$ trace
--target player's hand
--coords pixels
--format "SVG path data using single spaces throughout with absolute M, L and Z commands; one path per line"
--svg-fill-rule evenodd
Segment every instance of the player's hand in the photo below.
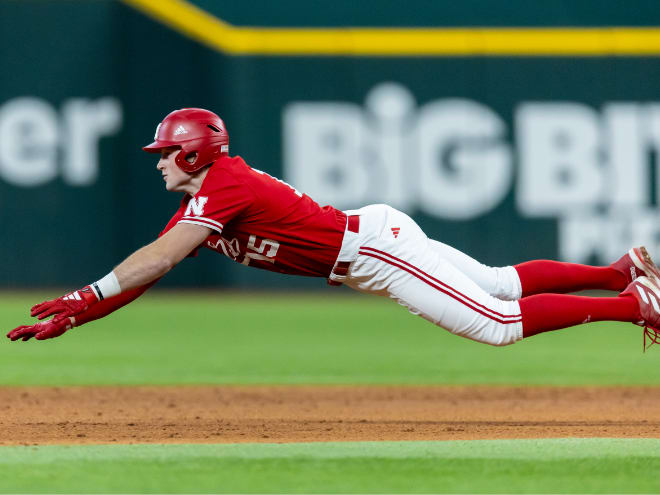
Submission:
M 31 308 L 31 316 L 37 317 L 40 321 L 50 316 L 56 315 L 60 317 L 70 317 L 80 314 L 98 301 L 98 299 L 92 287 L 88 285 L 81 289 L 56 299 L 39 303 Z
M 22 325 L 14 329 L 7 334 L 7 337 L 13 341 L 20 339 L 26 341 L 33 337 L 39 340 L 50 339 L 61 335 L 73 327 L 73 319 L 56 317 L 55 319 L 37 323 L 33 325 Z

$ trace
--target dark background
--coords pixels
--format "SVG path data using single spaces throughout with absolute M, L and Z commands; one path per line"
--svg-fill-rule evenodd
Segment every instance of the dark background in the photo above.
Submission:
M 125 4 L 109 0 L 83 1 L 0 0 L 0 122 L 9 103 L 23 97 L 36 98 L 50 105 L 59 117 L 70 98 L 114 99 L 122 109 L 119 131 L 99 140 L 99 177 L 89 185 L 68 184 L 60 174 L 39 186 L 20 186 L 4 179 L 0 169 L 0 287 L 76 286 L 100 277 L 131 252 L 154 239 L 180 203 L 177 195 L 166 192 L 155 168 L 156 159 L 139 148 L 150 142 L 157 123 L 172 109 L 191 106 L 211 108 L 223 117 L 230 133 L 232 154 L 239 154 L 254 166 L 283 179 L 282 113 L 286 105 L 294 101 L 343 101 L 363 106 L 368 91 L 383 81 L 398 82 L 413 93 L 418 105 L 446 97 L 472 99 L 490 107 L 507 123 L 507 137 L 514 148 L 513 113 L 520 101 L 571 101 L 597 108 L 609 101 L 653 102 L 659 98 L 660 62 L 656 57 L 393 57 L 229 56 L 193 41 Z M 228 23 L 249 26 L 395 26 L 416 27 L 475 26 L 654 26 L 660 19 L 657 2 L 636 2 L 633 8 L 622 2 L 425 1 L 393 2 L 242 2 L 199 0 L 194 2 Z M 527 218 L 518 214 L 513 186 L 508 197 L 489 213 L 466 221 L 445 220 L 413 211 L 413 216 L 430 236 L 453 245 L 490 264 L 511 264 L 530 258 L 559 256 L 557 218 Z M 164 286 L 323 287 L 324 281 L 285 277 L 243 267 L 211 253 L 202 253 L 199 259 L 186 261 L 159 284 Z M 58 147 L 58 171 L 66 151 L 63 144 Z M 659 239 L 652 231 L 647 241 L 654 247 Z

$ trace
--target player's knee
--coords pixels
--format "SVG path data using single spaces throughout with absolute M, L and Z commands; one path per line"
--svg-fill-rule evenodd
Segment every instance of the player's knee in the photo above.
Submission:
M 492 321 L 492 323 L 470 327 L 455 331 L 449 330 L 454 334 L 482 343 L 497 347 L 510 345 L 522 339 L 522 327 L 521 323 L 500 323 Z
M 496 280 L 495 287 L 491 295 L 505 301 L 512 301 L 520 299 L 522 295 L 522 286 L 517 272 L 514 267 L 510 266 L 500 267 L 491 268 L 494 275 L 494 279 Z
M 498 330 L 489 334 L 482 342 L 492 346 L 507 346 L 513 344 L 523 337 L 519 336 L 514 324 L 500 324 Z

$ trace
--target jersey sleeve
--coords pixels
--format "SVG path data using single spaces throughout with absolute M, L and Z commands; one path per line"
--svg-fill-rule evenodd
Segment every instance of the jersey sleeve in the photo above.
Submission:
M 253 199 L 253 192 L 248 186 L 226 171 L 221 170 L 207 176 L 199 192 L 190 199 L 178 223 L 188 223 L 207 227 L 221 234 L 226 224 L 245 210 L 251 203 Z

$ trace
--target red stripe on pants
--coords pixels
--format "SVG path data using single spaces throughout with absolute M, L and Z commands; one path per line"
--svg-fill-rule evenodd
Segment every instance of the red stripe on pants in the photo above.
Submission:
M 361 247 L 359 254 L 368 256 L 382 261 L 396 267 L 409 273 L 433 288 L 445 294 L 480 314 L 499 323 L 504 324 L 516 323 L 521 321 L 521 315 L 504 315 L 493 310 L 473 300 L 459 291 L 440 281 L 413 265 L 386 253 L 373 248 Z M 375 254 L 373 251 L 380 254 Z

